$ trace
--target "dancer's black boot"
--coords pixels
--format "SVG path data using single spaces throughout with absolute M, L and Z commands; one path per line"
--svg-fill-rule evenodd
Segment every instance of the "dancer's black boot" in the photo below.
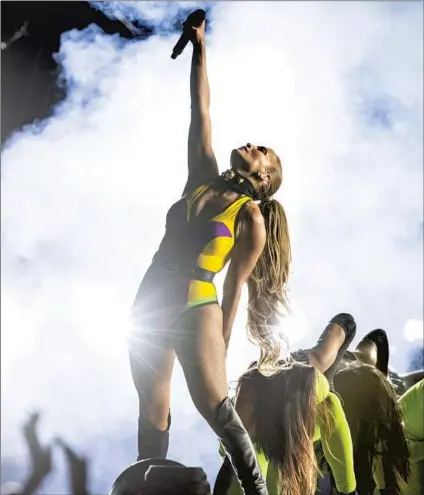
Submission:
M 333 383 L 334 377 L 349 346 L 353 340 L 356 334 L 356 324 L 354 318 L 350 314 L 344 313 L 340 313 L 332 318 L 329 323 L 326 329 L 323 333 L 320 339 L 324 336 L 328 327 L 335 323 L 342 327 L 345 333 L 345 339 L 337 354 L 336 358 L 334 362 L 324 373 L 330 385 L 330 390 L 334 391 L 334 385 Z
M 268 495 L 268 491 L 259 466 L 254 448 L 250 438 L 229 398 L 226 398 L 218 408 L 215 420 L 214 429 L 221 441 L 231 462 L 235 472 L 244 491 L 245 495 Z
M 228 456 L 226 456 L 222 465 L 217 475 L 214 486 L 213 491 L 213 495 L 227 495 L 231 487 L 234 477 L 234 471 Z
M 137 461 L 138 461 L 150 458 L 160 458 L 165 459 L 167 456 L 169 444 L 169 433 L 171 422 L 171 416 L 169 413 L 168 420 L 168 426 L 166 430 L 162 431 L 152 426 L 151 424 L 144 416 L 140 415 L 138 423 L 138 454 Z

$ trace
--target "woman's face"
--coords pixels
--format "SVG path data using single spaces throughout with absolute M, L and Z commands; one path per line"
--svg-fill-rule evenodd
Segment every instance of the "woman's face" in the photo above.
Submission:
M 266 171 L 272 166 L 273 152 L 268 148 L 266 146 L 247 144 L 232 151 L 230 161 L 232 169 L 238 172 L 243 172 L 251 174 L 259 174 L 262 172 Z

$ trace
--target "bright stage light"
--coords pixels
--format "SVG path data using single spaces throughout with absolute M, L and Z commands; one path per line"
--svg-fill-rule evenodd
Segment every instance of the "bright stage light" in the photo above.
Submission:
M 128 333 L 130 329 L 130 306 L 127 301 L 120 301 L 116 299 L 116 295 L 110 291 L 103 291 L 98 288 L 94 289 L 90 287 L 79 292 L 74 301 L 76 314 L 74 316 L 77 322 L 77 327 L 80 334 L 83 338 L 94 350 L 100 354 L 106 354 L 110 357 L 119 356 L 126 351 L 126 345 Z
M 424 329 L 423 320 L 411 319 L 404 324 L 403 332 L 405 339 L 409 342 L 415 342 L 419 341 L 423 342 L 424 336 Z
M 20 306 L 11 299 L 3 294 L 1 296 L 1 369 L 2 371 L 8 368 L 18 356 L 22 355 L 30 346 L 33 342 L 34 332 L 29 331 L 31 327 L 34 323 L 31 319 L 29 313 L 20 312 Z

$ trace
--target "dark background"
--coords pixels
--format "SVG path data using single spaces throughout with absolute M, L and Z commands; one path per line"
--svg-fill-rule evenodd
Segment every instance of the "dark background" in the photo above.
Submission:
M 122 37 L 130 39 L 133 35 L 126 26 L 119 21 L 110 20 L 102 13 L 90 7 L 87 2 L 73 1 L 49 2 L 39 1 L 1 1 L 1 41 L 8 45 L 1 53 L 1 141 L 2 145 L 13 132 L 34 121 L 48 116 L 53 105 L 65 97 L 65 90 L 57 85 L 58 68 L 52 56 L 59 48 L 61 34 L 73 28 L 82 29 L 93 23 L 98 25 L 103 31 L 109 34 L 117 33 Z M 8 44 L 14 33 L 22 27 L 26 21 L 28 25 L 28 35 L 12 43 Z M 153 33 L 149 26 L 137 26 L 143 28 L 145 38 Z
M 76 1 L 1 1 L 1 41 L 8 46 L 1 51 L 1 143 L 3 144 L 12 133 L 37 119 L 42 119 L 48 116 L 53 106 L 65 97 L 65 89 L 58 84 L 59 69 L 54 59 L 54 54 L 59 50 L 61 34 L 72 29 L 82 30 L 92 24 L 98 25 L 106 34 L 119 34 L 122 38 L 133 39 L 135 34 L 119 20 L 111 20 L 103 13 L 90 6 L 88 2 Z M 189 5 L 179 9 L 167 32 L 180 32 L 182 22 L 193 9 Z M 145 39 L 156 32 L 154 25 L 143 21 L 137 21 L 132 23 L 138 31 L 135 36 L 139 39 Z M 26 22 L 29 34 L 13 42 L 9 42 L 15 33 L 20 30 Z M 212 5 L 206 2 L 202 7 L 208 12 L 212 9 Z M 209 21 L 208 28 L 212 25 Z

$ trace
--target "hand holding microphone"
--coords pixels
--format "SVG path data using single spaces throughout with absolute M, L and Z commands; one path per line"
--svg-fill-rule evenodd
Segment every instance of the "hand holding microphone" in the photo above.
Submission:
M 176 59 L 183 51 L 190 40 L 192 38 L 194 43 L 203 41 L 205 37 L 205 23 L 206 13 L 203 9 L 199 9 L 189 15 L 186 20 L 183 24 L 183 32 L 173 50 L 171 57 L 172 59 Z

